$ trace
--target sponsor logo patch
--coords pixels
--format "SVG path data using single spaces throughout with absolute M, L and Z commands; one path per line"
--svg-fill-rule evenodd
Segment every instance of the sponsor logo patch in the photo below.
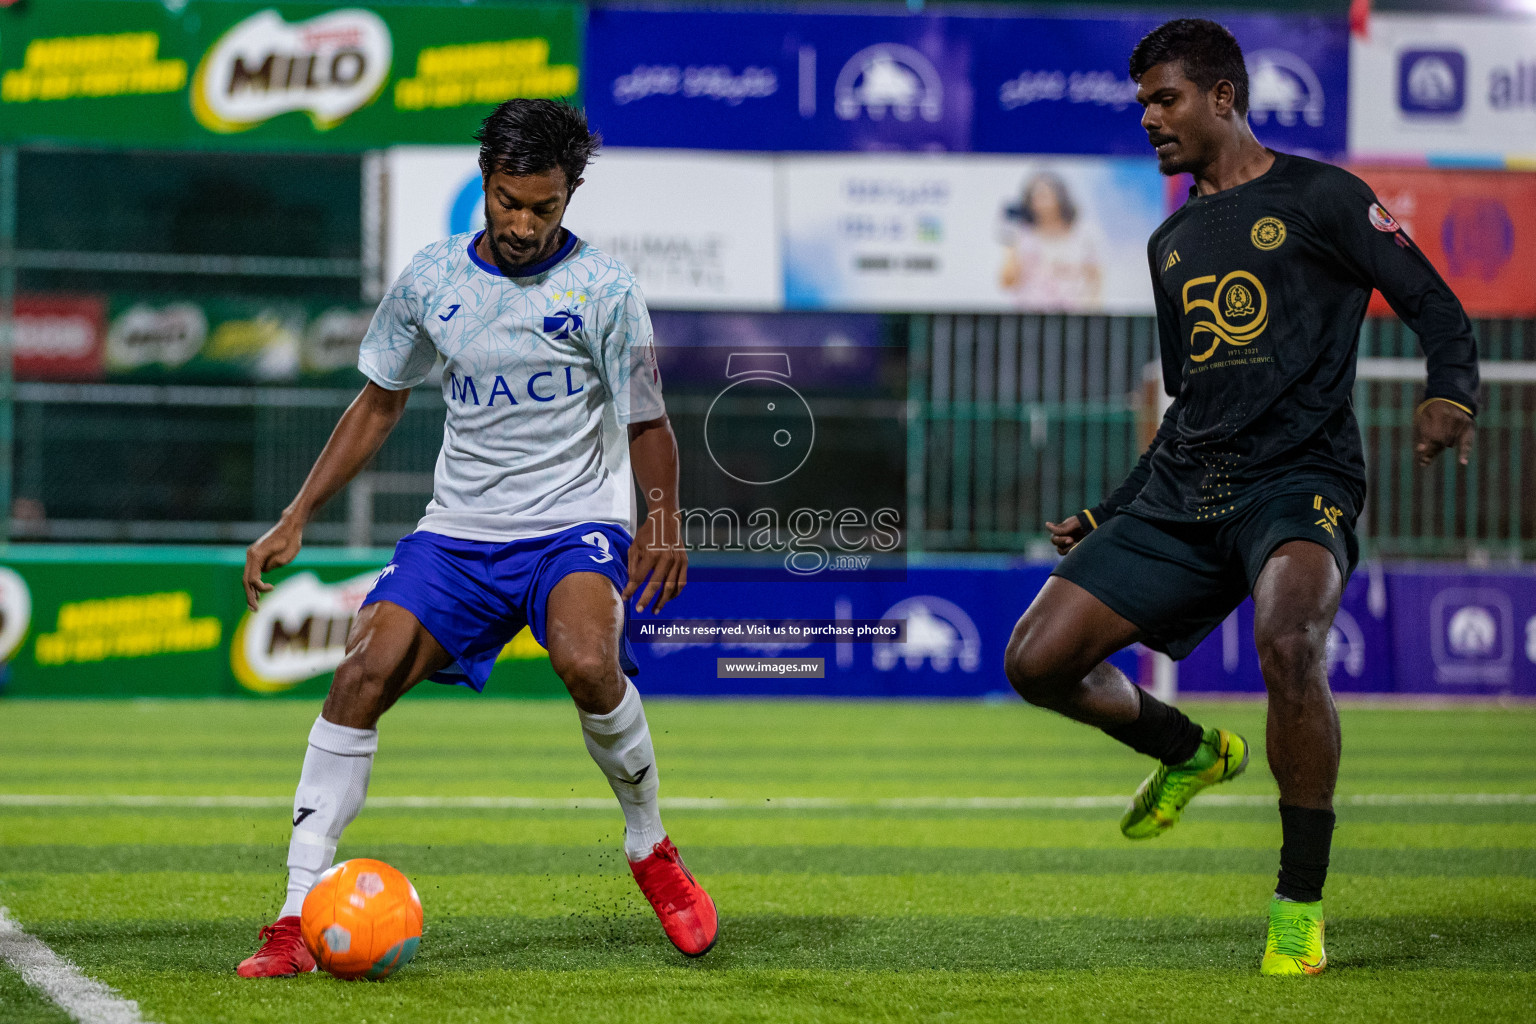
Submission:
M 1368 217 L 1372 226 L 1377 230 L 1386 233 L 1393 233 L 1400 230 L 1400 225 L 1379 202 L 1371 204 L 1368 210 Z

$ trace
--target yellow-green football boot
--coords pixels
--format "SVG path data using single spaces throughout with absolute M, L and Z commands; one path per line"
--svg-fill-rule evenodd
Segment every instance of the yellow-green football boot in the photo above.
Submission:
M 1214 728 L 1205 728 L 1200 746 L 1190 759 L 1176 766 L 1161 765 L 1139 786 L 1120 822 L 1121 832 L 1130 839 L 1146 839 L 1160 834 L 1176 824 L 1184 808 L 1195 795 L 1206 787 L 1235 778 L 1244 771 L 1250 759 L 1247 742 L 1238 734 Z
M 1321 901 L 1307 903 L 1291 902 L 1276 897 L 1271 899 L 1269 924 L 1260 971 L 1262 976 L 1299 976 L 1320 974 L 1328 962 L 1323 944 L 1324 924 Z

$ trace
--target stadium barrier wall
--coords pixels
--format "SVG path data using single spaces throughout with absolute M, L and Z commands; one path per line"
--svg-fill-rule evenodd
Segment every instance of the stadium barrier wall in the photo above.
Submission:
M 268 578 L 277 585 L 254 615 L 245 608 L 241 585 L 243 551 L 224 548 L 13 548 L 0 559 L 0 650 L 5 694 L 16 698 L 245 696 L 254 699 L 323 696 L 357 609 L 389 553 L 384 550 L 312 550 Z M 644 692 L 680 696 L 807 696 L 949 698 L 1008 697 L 1001 656 L 1013 623 L 1046 580 L 1050 564 L 972 557 L 922 560 L 908 569 L 905 583 L 711 583 L 694 585 L 669 607 L 666 617 L 698 619 L 906 620 L 902 643 L 818 642 L 636 643 Z M 1367 563 L 1349 582 L 1329 642 L 1329 672 L 1335 690 L 1345 693 L 1536 696 L 1536 570 L 1479 571 L 1442 565 Z M 1252 609 L 1246 604 L 1179 666 L 1179 689 L 1188 692 L 1261 692 L 1263 687 L 1252 642 Z M 539 697 L 564 694 L 545 654 L 526 631 L 509 643 L 486 690 L 497 696 Z M 719 658 L 822 658 L 821 678 L 720 678 Z M 1134 648 L 1116 657 L 1121 667 L 1138 677 L 1148 661 Z M 461 687 L 421 686 L 427 696 L 464 695 Z

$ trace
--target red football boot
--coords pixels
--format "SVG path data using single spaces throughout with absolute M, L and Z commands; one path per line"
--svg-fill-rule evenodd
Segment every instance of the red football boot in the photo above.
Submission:
M 629 864 L 641 890 L 653 907 L 669 939 L 679 951 L 690 957 L 702 956 L 713 947 L 718 936 L 718 918 L 713 900 L 685 867 L 678 851 L 668 837 L 653 846 L 652 854 L 641 861 Z
M 292 915 L 278 919 L 272 924 L 261 928 L 258 937 L 265 941 L 258 951 L 238 965 L 237 974 L 243 978 L 287 977 L 316 970 L 316 962 L 304 943 L 300 929 L 300 916 Z

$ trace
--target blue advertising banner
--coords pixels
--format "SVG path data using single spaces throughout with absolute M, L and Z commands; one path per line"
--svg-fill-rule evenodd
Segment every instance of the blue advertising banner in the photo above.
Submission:
M 1347 585 L 1327 641 L 1327 662 L 1330 687 L 1336 693 L 1384 693 L 1393 691 L 1397 656 L 1392 640 L 1392 620 L 1389 607 L 1388 572 L 1378 563 L 1362 565 Z M 1179 663 L 1178 681 L 1180 693 L 1262 693 L 1265 689 L 1254 640 L 1254 606 L 1248 599 L 1188 657 Z
M 634 643 L 645 694 L 889 697 L 1011 697 L 1013 692 L 1003 672 L 1003 654 L 1014 624 L 1048 577 L 1051 564 L 1025 564 L 1007 568 L 976 568 L 974 559 L 967 568 L 908 567 L 904 583 L 691 583 L 659 619 L 781 619 L 787 616 L 826 621 L 905 620 L 906 632 L 902 643 L 819 642 L 747 639 L 731 642 Z M 723 678 L 718 658 L 823 658 L 823 678 Z M 1111 660 L 1135 679 L 1139 668 L 1136 651 L 1127 649 Z
M 1536 573 L 1446 571 L 1443 567 L 1427 565 L 1419 567 L 1405 566 L 1389 575 L 1390 602 L 1399 669 L 1395 688 L 1398 692 L 1483 695 L 1498 694 L 1536 695 Z
M 1015 18 L 969 19 L 976 97 L 973 143 L 977 151 L 1149 155 L 1127 59 L 1138 40 L 1163 21 L 1164 17 L 1139 15 L 1121 18 L 1081 19 Z M 1242 45 L 1250 76 L 1250 122 L 1259 141 L 1283 151 L 1318 156 L 1336 156 L 1346 151 L 1349 39 L 1344 18 L 1281 16 L 1230 16 L 1221 19 Z
M 1044 583 L 1053 565 L 1044 563 L 979 566 L 973 560 L 963 567 L 909 566 L 905 583 L 706 583 L 691 586 L 668 608 L 667 618 L 730 620 L 802 618 L 815 621 L 906 620 L 904 642 L 877 643 L 765 640 L 634 644 L 647 694 L 891 697 L 992 697 L 1012 694 L 1003 672 L 1003 652 L 1014 624 Z M 1366 564 L 1350 580 L 1328 638 L 1328 676 L 1334 692 L 1450 696 L 1536 695 L 1536 572 L 1461 572 L 1450 566 Z M 1177 667 L 1179 693 L 1262 693 L 1265 687 L 1254 643 L 1252 601 L 1243 604 Z M 819 678 L 745 678 L 730 676 L 717 662 L 721 659 L 823 659 Z M 1133 679 L 1150 682 L 1138 645 L 1110 659 Z
M 1126 63 L 1136 42 L 1164 19 L 1145 15 L 1098 18 L 955 17 L 614 9 L 596 8 L 590 13 L 587 62 L 589 115 L 611 144 L 620 146 L 785 151 L 957 151 L 1149 156 Z M 1245 48 L 1250 74 L 1250 119 L 1261 141 L 1286 151 L 1333 157 L 1346 151 L 1349 42 L 1345 19 L 1295 16 L 1233 16 L 1224 20 Z
M 732 150 L 840 151 L 964 151 L 971 148 L 970 26 L 948 18 L 746 12 L 595 9 L 589 15 L 587 113 L 611 145 Z

